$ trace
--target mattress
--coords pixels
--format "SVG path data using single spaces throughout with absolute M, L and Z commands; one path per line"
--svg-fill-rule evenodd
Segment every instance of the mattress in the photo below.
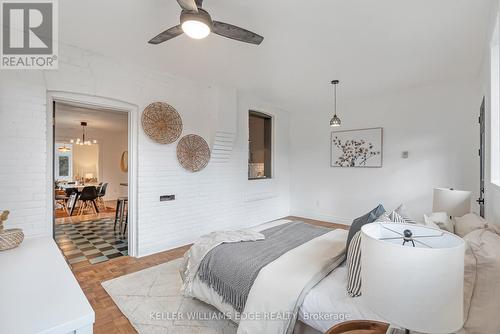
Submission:
M 362 296 L 354 298 L 350 297 L 347 293 L 346 287 L 347 283 L 347 270 L 345 263 L 333 271 L 312 289 L 309 292 L 305 298 L 302 305 L 299 310 L 299 320 L 323 333 L 335 325 L 342 322 L 352 320 L 373 320 L 384 321 L 366 306 Z

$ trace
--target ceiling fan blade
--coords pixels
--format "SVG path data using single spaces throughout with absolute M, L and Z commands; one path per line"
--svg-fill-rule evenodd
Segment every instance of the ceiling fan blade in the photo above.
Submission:
M 197 4 L 195 0 L 177 0 L 178 3 L 183 10 L 190 11 L 198 12 L 198 8 Z
M 148 43 L 153 44 L 159 44 L 166 41 L 174 38 L 182 34 L 184 32 L 183 31 L 180 25 L 173 27 L 159 34 L 150 40 Z
M 243 42 L 257 45 L 261 44 L 264 39 L 264 37 L 242 28 L 229 24 L 217 21 L 213 21 L 213 33 L 217 34 L 221 36 L 236 40 Z

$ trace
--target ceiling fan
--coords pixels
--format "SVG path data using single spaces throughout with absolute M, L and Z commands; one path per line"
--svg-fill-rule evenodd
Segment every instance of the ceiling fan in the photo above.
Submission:
M 264 39 L 263 37 L 245 29 L 229 24 L 217 21 L 212 21 L 210 14 L 202 8 L 203 0 L 176 0 L 182 9 L 180 17 L 181 24 L 171 28 L 163 32 L 151 39 L 148 43 L 153 44 L 159 44 L 176 37 L 184 33 L 194 39 L 202 39 L 208 36 L 211 32 L 224 37 L 251 44 L 260 45 Z

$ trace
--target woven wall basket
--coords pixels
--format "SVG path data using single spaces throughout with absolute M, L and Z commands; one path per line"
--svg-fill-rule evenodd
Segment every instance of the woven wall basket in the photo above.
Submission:
M 21 229 L 10 229 L 6 230 L 0 231 L 0 251 L 2 251 L 14 248 L 20 245 L 24 238 L 24 235 Z
M 169 144 L 175 142 L 180 137 L 183 128 L 182 119 L 176 109 L 166 103 L 159 102 L 155 102 L 146 107 L 142 115 L 142 125 L 145 133 L 154 141 L 161 144 Z
M 179 163 L 187 170 L 192 172 L 196 172 L 200 171 L 206 167 L 210 159 L 210 150 L 209 146 L 205 140 L 200 136 L 191 134 L 183 137 L 179 142 L 177 146 L 177 155 Z
M 128 172 L 128 151 L 124 151 L 122 154 L 120 162 L 120 167 L 121 171 L 125 173 Z

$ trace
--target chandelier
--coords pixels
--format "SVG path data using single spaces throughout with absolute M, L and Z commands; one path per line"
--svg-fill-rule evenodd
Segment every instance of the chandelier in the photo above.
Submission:
M 86 137 L 85 130 L 87 126 L 87 122 L 81 122 L 82 130 L 82 136 L 81 138 L 71 139 L 70 142 L 71 144 L 80 145 L 82 146 L 85 145 L 91 146 L 92 144 L 96 144 L 98 143 L 97 140 L 91 140 Z

